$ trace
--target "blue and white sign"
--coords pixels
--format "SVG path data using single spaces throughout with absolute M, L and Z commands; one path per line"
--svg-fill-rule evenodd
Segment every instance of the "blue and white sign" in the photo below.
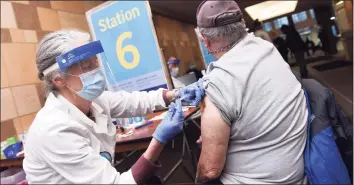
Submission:
M 90 28 L 95 40 L 100 40 L 106 56 L 99 54 L 100 61 L 104 68 L 107 81 L 108 89 L 113 91 L 122 90 L 130 92 L 134 91 L 153 90 L 160 88 L 168 88 L 161 57 L 160 52 L 151 17 L 151 11 L 147 1 L 117 1 L 113 2 L 109 2 L 93 9 L 86 13 Z
M 200 37 L 198 29 L 196 27 L 195 32 L 196 32 L 199 43 L 199 46 L 201 50 L 203 58 L 206 68 L 207 68 L 208 65 L 212 62 L 216 61 L 215 57 L 211 54 L 209 54 L 207 49 L 204 44 L 200 39 Z

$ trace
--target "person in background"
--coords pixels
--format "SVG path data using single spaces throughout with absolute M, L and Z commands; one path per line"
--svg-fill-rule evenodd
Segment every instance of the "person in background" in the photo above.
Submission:
M 273 40 L 273 43 L 278 50 L 281 55 L 286 62 L 288 62 L 288 48 L 285 41 L 282 37 L 278 36 Z
M 282 33 L 286 35 L 286 39 L 285 41 L 287 46 L 295 56 L 295 59 L 300 69 L 301 77 L 303 78 L 307 78 L 308 76 L 308 72 L 306 66 L 305 54 L 306 48 L 305 44 L 299 34 L 293 26 L 283 25 L 282 24 L 281 29 Z
M 204 93 L 203 89 L 197 84 L 192 84 L 184 89 L 169 91 L 163 89 L 147 92 L 136 91 L 131 93 L 120 91 L 115 92 L 105 91 L 105 79 L 103 71 L 97 60 L 97 54 L 105 54 L 99 41 L 90 42 L 90 33 L 73 30 L 61 30 L 46 35 L 40 43 L 37 51 L 36 60 L 39 77 L 44 83 L 47 91 L 47 97 L 45 105 L 37 114 L 29 129 L 24 150 L 25 155 L 23 166 L 29 184 L 144 184 L 161 165 L 157 160 L 165 144 L 182 130 L 184 117 L 179 97 L 184 97 L 183 101 L 197 105 Z M 113 167 L 116 140 L 116 128 L 112 122 L 112 118 L 122 118 L 142 116 L 152 112 L 160 107 L 163 108 L 170 105 L 167 115 L 158 126 L 154 132 L 153 137 L 147 149 L 128 172 L 120 173 Z
M 310 37 L 307 37 L 306 40 L 305 44 L 306 46 L 307 51 L 306 52 L 308 56 L 312 56 L 314 53 L 314 51 L 315 45 L 313 41 L 308 38 Z
M 201 117 L 201 135 L 202 147 L 195 181 L 203 183 L 212 183 L 219 180 L 225 184 L 306 184 L 306 177 L 304 171 L 304 150 L 306 143 L 307 120 L 308 114 L 305 96 L 301 85 L 292 72 L 289 65 L 285 62 L 273 44 L 246 32 L 246 28 L 241 9 L 234 0 L 226 1 L 203 1 L 199 6 L 196 13 L 198 30 L 200 30 L 201 39 L 207 49 L 218 61 L 209 64 L 207 72 L 203 78 L 206 95 L 202 102 L 204 106 Z
M 170 57 L 168 60 L 168 66 L 172 81 L 174 88 L 177 89 L 185 87 L 185 85 L 177 79 L 179 71 L 179 68 L 180 60 L 174 57 Z
M 254 35 L 257 37 L 259 37 L 267 41 L 272 42 L 272 41 L 268 33 L 264 31 L 262 23 L 257 19 L 256 19 L 253 24 L 254 28 Z
M 320 39 L 322 46 L 322 50 L 324 51 L 325 55 L 330 57 L 338 52 L 337 49 L 336 45 L 338 40 L 337 36 L 334 36 L 330 29 L 327 27 L 320 26 L 320 29 L 318 34 L 318 38 Z

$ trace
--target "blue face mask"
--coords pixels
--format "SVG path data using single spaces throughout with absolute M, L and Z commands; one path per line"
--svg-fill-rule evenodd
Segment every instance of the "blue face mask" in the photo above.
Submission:
M 89 101 L 93 101 L 103 93 L 105 86 L 105 81 L 103 72 L 101 68 L 98 68 L 93 70 L 82 74 L 78 76 L 69 74 L 69 75 L 78 77 L 80 78 L 83 85 L 82 89 L 80 91 L 76 91 L 68 87 L 68 88 L 72 90 L 79 96 Z

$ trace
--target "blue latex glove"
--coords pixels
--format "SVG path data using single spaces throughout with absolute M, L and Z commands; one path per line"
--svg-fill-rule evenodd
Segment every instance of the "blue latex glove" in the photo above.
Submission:
M 182 109 L 182 104 L 180 99 L 176 99 L 175 102 L 170 104 L 168 112 L 166 116 L 158 126 L 153 134 L 153 137 L 161 143 L 165 144 L 171 139 L 181 132 L 183 128 L 184 115 Z
M 200 79 L 200 80 L 183 88 L 181 88 L 178 92 L 179 99 L 180 97 L 182 101 L 185 102 L 189 103 L 195 106 L 198 106 L 203 97 L 204 97 L 205 93 L 202 79 Z

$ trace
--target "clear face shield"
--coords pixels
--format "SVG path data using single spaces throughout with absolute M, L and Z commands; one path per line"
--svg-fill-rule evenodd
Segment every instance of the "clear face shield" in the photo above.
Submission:
M 78 63 L 76 63 L 69 67 L 67 69 L 65 72 L 66 74 L 74 76 L 79 76 L 82 74 L 87 73 L 93 71 L 97 69 L 101 69 L 99 64 L 97 56 L 92 56 L 83 60 Z
M 176 77 L 177 77 L 179 70 L 178 64 L 180 63 L 180 60 L 175 58 L 171 58 L 168 62 L 168 64 L 170 71 L 171 76 Z
M 81 84 L 75 83 L 78 80 L 68 80 L 66 87 L 75 92 L 79 96 L 87 100 L 92 101 L 102 94 L 105 88 L 105 80 L 103 70 L 100 66 L 97 57 L 97 55 L 104 52 L 100 41 L 95 41 L 78 47 L 56 58 L 56 63 L 43 71 L 43 75 L 46 76 L 51 72 L 58 69 L 70 76 L 79 78 L 81 80 Z M 76 88 L 79 86 L 81 88 Z

